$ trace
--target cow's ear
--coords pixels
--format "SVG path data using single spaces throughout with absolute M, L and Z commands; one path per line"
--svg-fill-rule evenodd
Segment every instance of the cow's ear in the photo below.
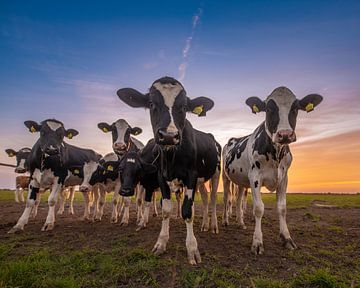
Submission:
M 136 108 L 140 107 L 149 108 L 149 98 L 148 94 L 143 94 L 136 90 L 131 88 L 122 88 L 124 89 L 119 89 L 117 92 L 118 97 L 129 106 Z
M 68 170 L 73 174 L 77 176 L 81 175 L 83 167 L 81 166 L 71 166 L 73 167 L 69 167 Z
M 37 122 L 29 120 L 24 122 L 25 126 L 28 128 L 31 133 L 39 132 L 41 129 L 41 124 L 40 126 Z
M 142 165 L 142 170 L 144 174 L 151 174 L 156 172 L 157 171 L 157 167 L 155 165 L 151 164 L 150 164 L 143 162 Z
M 75 136 L 79 134 L 79 132 L 77 130 L 73 129 L 67 129 L 65 132 L 65 136 L 69 139 L 71 139 Z
M 16 156 L 17 152 L 15 150 L 11 149 L 6 149 L 5 152 L 9 155 L 7 156 L 12 157 Z
M 303 99 L 299 100 L 299 105 L 300 109 L 309 113 L 309 112 L 313 111 L 316 106 L 322 102 L 323 98 L 321 95 L 317 94 L 310 94 L 306 96 Z
M 104 122 L 99 123 L 97 124 L 98 128 L 104 132 L 105 133 L 107 133 L 111 131 L 112 129 L 111 125 L 108 124 Z
M 266 106 L 265 102 L 260 99 L 257 97 L 251 97 L 246 100 L 246 104 L 251 108 L 252 112 L 253 113 L 255 114 L 261 112 L 265 112 L 266 110 Z
M 142 133 L 142 129 L 138 127 L 134 127 L 130 129 L 130 133 L 135 136 L 140 134 Z
M 188 98 L 187 103 L 187 111 L 196 114 L 200 117 L 202 116 L 206 116 L 206 112 L 212 109 L 214 105 L 214 103 L 211 99 L 204 97 L 199 97 L 192 99 Z

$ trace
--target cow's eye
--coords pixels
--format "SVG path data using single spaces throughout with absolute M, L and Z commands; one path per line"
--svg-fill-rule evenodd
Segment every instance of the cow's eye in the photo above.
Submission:
M 187 111 L 187 106 L 184 105 L 182 108 L 182 110 L 185 114 Z
M 155 106 L 153 102 L 149 102 L 149 107 L 152 111 L 155 107 Z

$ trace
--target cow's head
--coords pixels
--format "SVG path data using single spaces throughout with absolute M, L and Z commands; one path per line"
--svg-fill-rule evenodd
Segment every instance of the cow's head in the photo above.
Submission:
M 31 149 L 29 148 L 23 148 L 16 152 L 15 150 L 11 149 L 6 149 L 5 151 L 8 155 L 10 157 L 15 157 L 16 155 L 16 162 L 17 160 L 15 171 L 17 173 L 25 173 L 28 169 L 29 168 L 27 165 L 27 160 L 31 152 Z
M 40 132 L 40 147 L 42 152 L 46 155 L 56 155 L 60 153 L 61 146 L 63 143 L 64 136 L 70 139 L 78 134 L 78 131 L 71 129 L 65 130 L 63 123 L 57 120 L 53 119 L 43 120 L 40 124 L 34 121 L 25 121 L 24 123 L 31 133 Z
M 182 84 L 173 78 L 169 77 L 164 77 L 155 81 L 150 88 L 149 93 L 143 94 L 136 90 L 131 88 L 125 88 L 117 91 L 119 98 L 131 107 L 140 107 L 149 108 L 154 136 L 156 143 L 161 145 L 172 146 L 179 144 L 181 141 L 183 128 L 185 124 L 186 112 L 192 112 L 200 116 L 205 116 L 207 111 L 208 111 L 213 107 L 214 103 L 213 101 L 205 97 L 200 97 L 193 99 L 188 98 Z
M 296 136 L 295 132 L 298 110 L 302 110 L 310 113 L 322 101 L 323 97 L 317 94 L 311 94 L 306 96 L 302 99 L 298 100 L 291 90 L 285 87 L 278 87 L 267 97 L 265 101 L 262 100 L 257 97 L 251 97 L 246 100 L 246 104 L 251 108 L 253 113 L 266 112 L 265 128 L 267 133 L 274 143 L 281 144 L 288 144 L 296 141 Z
M 85 163 L 83 167 L 78 167 L 78 171 L 81 171 L 82 175 L 83 181 L 79 189 L 82 192 L 89 192 L 95 184 L 103 182 L 107 179 L 115 180 L 118 176 L 119 157 L 114 153 L 109 153 L 100 159 L 99 162 L 92 161 L 87 163 Z M 72 171 L 73 175 L 75 173 Z
M 143 162 L 138 154 L 138 153 L 132 151 L 125 154 L 121 160 L 118 171 L 119 171 L 121 184 L 120 195 L 125 196 L 130 196 L 134 195 L 134 190 L 136 186 L 139 182 L 142 177 L 147 174 L 155 173 L 157 170 L 156 166 Z
M 105 133 L 111 132 L 112 134 L 113 148 L 114 152 L 120 155 L 122 155 L 128 150 L 130 143 L 130 135 L 132 135 L 136 136 L 142 133 L 142 129 L 138 127 L 132 127 L 128 124 L 126 120 L 122 119 L 120 119 L 110 125 L 104 122 L 102 122 L 98 124 L 98 128 Z

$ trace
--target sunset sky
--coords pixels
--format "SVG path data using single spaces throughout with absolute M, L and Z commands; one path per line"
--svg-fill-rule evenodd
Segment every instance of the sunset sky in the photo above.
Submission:
M 360 1 L 13 1 L 2 0 L 0 5 L 0 162 L 15 164 L 15 159 L 6 156 L 5 148 L 19 149 L 32 146 L 39 135 L 29 133 L 23 124 L 25 120 L 41 121 L 48 118 L 55 118 L 64 122 L 66 128 L 75 128 L 81 133 L 68 143 L 94 149 L 103 154 L 111 151 L 111 136 L 103 133 L 96 126 L 98 122 L 110 122 L 123 117 L 133 126 L 140 126 L 144 132 L 139 138 L 145 142 L 152 137 L 148 111 L 127 107 L 116 97 L 116 90 L 125 87 L 133 87 L 145 93 L 154 80 L 166 75 L 178 78 L 184 85 L 189 97 L 206 96 L 214 100 L 215 108 L 204 117 L 188 116 L 194 127 L 213 134 L 223 146 L 229 138 L 250 134 L 264 119 L 264 114 L 253 115 L 244 102 L 248 96 L 267 97 L 276 86 L 288 86 L 299 99 L 310 93 L 318 93 L 324 96 L 324 101 L 311 113 L 299 112 L 297 131 L 298 141 L 291 146 L 294 159 L 289 178 L 288 192 L 360 192 Z M 14 187 L 15 174 L 11 168 L 0 167 L 0 188 Z

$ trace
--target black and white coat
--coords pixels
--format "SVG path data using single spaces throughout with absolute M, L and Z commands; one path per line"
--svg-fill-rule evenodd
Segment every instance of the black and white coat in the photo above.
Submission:
M 194 209 L 193 204 L 198 178 L 204 178 L 205 181 L 210 179 L 217 168 L 204 165 L 204 170 L 199 170 L 197 166 L 198 153 L 195 132 L 189 121 L 186 120 L 186 112 L 192 112 L 201 116 L 205 116 L 207 111 L 211 109 L 214 105 L 213 101 L 205 97 L 191 99 L 186 96 L 186 92 L 182 84 L 173 78 L 169 77 L 164 77 L 155 81 L 150 88 L 149 93 L 143 94 L 136 90 L 131 88 L 120 89 L 117 93 L 120 99 L 132 107 L 142 107 L 150 109 L 151 122 L 155 141 L 160 147 L 160 157 L 157 165 L 158 169 L 158 180 L 162 195 L 162 212 L 163 218 L 161 231 L 153 250 L 156 254 L 160 254 L 164 252 L 169 238 L 169 219 L 171 211 L 171 193 L 172 187 L 185 187 L 185 194 L 182 209 L 182 216 L 185 221 L 187 229 L 186 245 L 188 254 L 188 259 L 190 264 L 200 263 L 201 259 L 193 229 Z M 216 164 L 218 160 L 216 148 L 214 144 L 212 155 Z
M 261 221 L 264 211 L 264 205 L 261 199 L 261 195 L 260 191 L 261 187 L 265 187 L 270 191 L 276 191 L 277 195 L 277 207 L 279 215 L 280 227 L 280 236 L 285 246 L 290 249 L 297 248 L 290 235 L 286 221 L 286 194 L 288 179 L 287 173 L 292 161 L 292 155 L 290 151 L 289 144 L 296 141 L 295 129 L 298 110 L 312 111 L 322 100 L 322 96 L 315 94 L 311 94 L 300 100 L 296 99 L 295 95 L 286 87 L 277 88 L 263 101 L 256 97 L 248 98 L 246 102 L 250 107 L 254 113 L 262 112 L 266 112 L 266 120 L 256 128 L 254 132 L 247 136 L 239 138 L 231 138 L 225 146 L 223 150 L 223 163 L 224 201 L 225 206 L 224 217 L 224 223 L 228 225 L 228 216 L 229 214 L 227 202 L 231 182 L 238 186 L 239 192 L 241 199 L 243 193 L 246 188 L 251 188 L 253 200 L 253 213 L 255 217 L 255 229 L 253 237 L 252 250 L 254 254 L 261 254 L 264 252 L 262 231 L 261 230 Z M 243 220 L 243 206 L 239 205 L 240 210 L 239 219 L 240 224 L 245 227 Z
M 23 230 L 28 221 L 32 209 L 39 197 L 39 192 L 41 187 L 51 187 L 51 191 L 48 201 L 49 207 L 47 219 L 42 229 L 44 231 L 53 230 L 55 221 L 55 206 L 59 193 L 64 187 L 66 181 L 71 182 L 71 186 L 80 184 L 83 180 L 70 172 L 69 168 L 73 166 L 82 166 L 92 161 L 97 161 L 101 156 L 92 150 L 84 149 L 66 143 L 62 140 L 65 136 L 71 139 L 79 133 L 73 129 L 65 130 L 63 123 L 54 119 L 48 119 L 39 124 L 33 121 L 26 121 L 25 124 L 31 133 L 40 132 L 40 137 L 33 147 L 29 157 L 29 161 L 30 183 L 28 197 L 25 209 L 22 215 L 17 222 L 17 223 L 8 233 L 13 233 Z

